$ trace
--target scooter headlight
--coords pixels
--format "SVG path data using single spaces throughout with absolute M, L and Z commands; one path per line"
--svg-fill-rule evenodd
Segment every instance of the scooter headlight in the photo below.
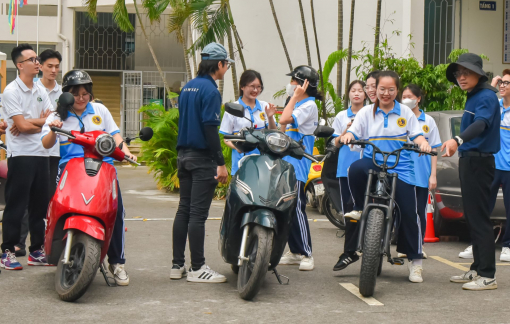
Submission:
M 290 141 L 288 137 L 284 134 L 279 132 L 275 132 L 270 134 L 266 136 L 266 141 L 269 149 L 275 153 L 281 153 L 285 151 L 289 147 L 290 143 Z
M 113 153 L 116 147 L 115 141 L 113 137 L 109 134 L 103 134 L 98 136 L 96 140 L 95 148 L 98 153 L 104 156 L 108 156 Z

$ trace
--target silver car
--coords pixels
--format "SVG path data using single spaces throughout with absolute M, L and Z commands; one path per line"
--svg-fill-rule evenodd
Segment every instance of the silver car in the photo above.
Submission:
M 437 236 L 451 234 L 454 227 L 454 222 L 465 221 L 463 206 L 462 202 L 458 166 L 458 153 L 451 157 L 443 157 L 438 153 L 437 174 L 437 186 L 434 196 L 434 223 Z M 426 113 L 433 117 L 438 127 L 441 139 L 443 142 L 460 134 L 460 128 L 462 116 L 464 111 L 455 110 L 453 111 L 441 111 Z M 506 215 L 504 206 L 502 189 L 500 187 L 495 207 L 491 216 L 491 220 L 496 224 L 501 224 L 506 221 Z

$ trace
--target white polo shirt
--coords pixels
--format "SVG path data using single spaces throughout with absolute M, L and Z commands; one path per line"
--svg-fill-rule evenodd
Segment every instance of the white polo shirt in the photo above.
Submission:
M 14 137 L 9 130 L 14 124 L 12 117 L 18 115 L 22 115 L 26 119 L 38 119 L 43 111 L 53 108 L 47 93 L 34 83 L 32 89 L 28 88 L 18 76 L 16 79 L 7 85 L 2 96 L 4 115 L 8 124 L 8 128 L 6 132 L 7 157 L 26 156 L 49 156 L 49 151 L 43 147 L 40 138 L 40 133 L 30 134 L 20 134 Z
M 57 104 L 59 98 L 62 93 L 62 88 L 56 81 L 55 83 L 55 87 L 52 89 L 47 89 L 41 81 L 41 79 L 39 79 L 36 83 L 37 85 L 47 92 L 49 98 L 53 106 L 53 107 L 52 111 L 56 111 Z M 60 152 L 59 145 L 56 145 L 49 149 L 49 155 L 52 156 L 56 157 L 60 157 Z
M 348 169 L 352 163 L 362 158 L 362 153 L 358 151 L 354 151 L 350 149 L 348 145 L 343 145 L 340 149 L 338 157 L 337 177 L 348 177 Z M 337 137 L 341 136 L 346 129 L 348 124 L 351 120 L 355 118 L 356 114 L 352 112 L 351 106 L 346 110 L 344 110 L 338 113 L 335 118 L 332 126 L 335 130 L 333 136 L 333 137 Z

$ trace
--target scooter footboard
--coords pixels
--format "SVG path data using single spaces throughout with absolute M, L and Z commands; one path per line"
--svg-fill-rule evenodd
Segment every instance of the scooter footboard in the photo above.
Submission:
M 273 212 L 269 210 L 265 209 L 257 209 L 246 213 L 243 216 L 241 224 L 241 227 L 243 227 L 247 224 L 254 223 L 264 227 L 274 229 L 276 234 L 278 233 L 276 218 Z
M 103 241 L 105 240 L 105 230 L 103 225 L 97 220 L 91 217 L 77 216 L 70 216 L 66 221 L 64 226 L 64 230 L 71 229 L 76 229 L 85 233 L 98 240 Z

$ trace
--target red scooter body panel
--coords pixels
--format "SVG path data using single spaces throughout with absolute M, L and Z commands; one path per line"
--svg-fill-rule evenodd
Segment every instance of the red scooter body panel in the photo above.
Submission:
M 112 165 L 103 162 L 97 174 L 90 177 L 86 172 L 84 158 L 73 158 L 67 164 L 61 175 L 56 191 L 49 205 L 47 215 L 47 223 L 45 241 L 45 250 L 50 263 L 56 264 L 65 245 L 62 241 L 66 234 L 66 227 L 75 228 L 86 233 L 91 236 L 103 241 L 101 252 L 101 262 L 104 258 L 108 250 L 115 222 L 117 210 L 117 183 L 116 170 Z M 72 134 L 77 138 L 68 140 L 84 147 L 85 157 L 102 160 L 103 156 L 99 155 L 95 149 L 95 142 L 97 137 L 106 132 L 96 131 L 83 133 L 72 131 Z M 117 148 L 110 156 L 121 161 L 124 157 L 124 153 Z

